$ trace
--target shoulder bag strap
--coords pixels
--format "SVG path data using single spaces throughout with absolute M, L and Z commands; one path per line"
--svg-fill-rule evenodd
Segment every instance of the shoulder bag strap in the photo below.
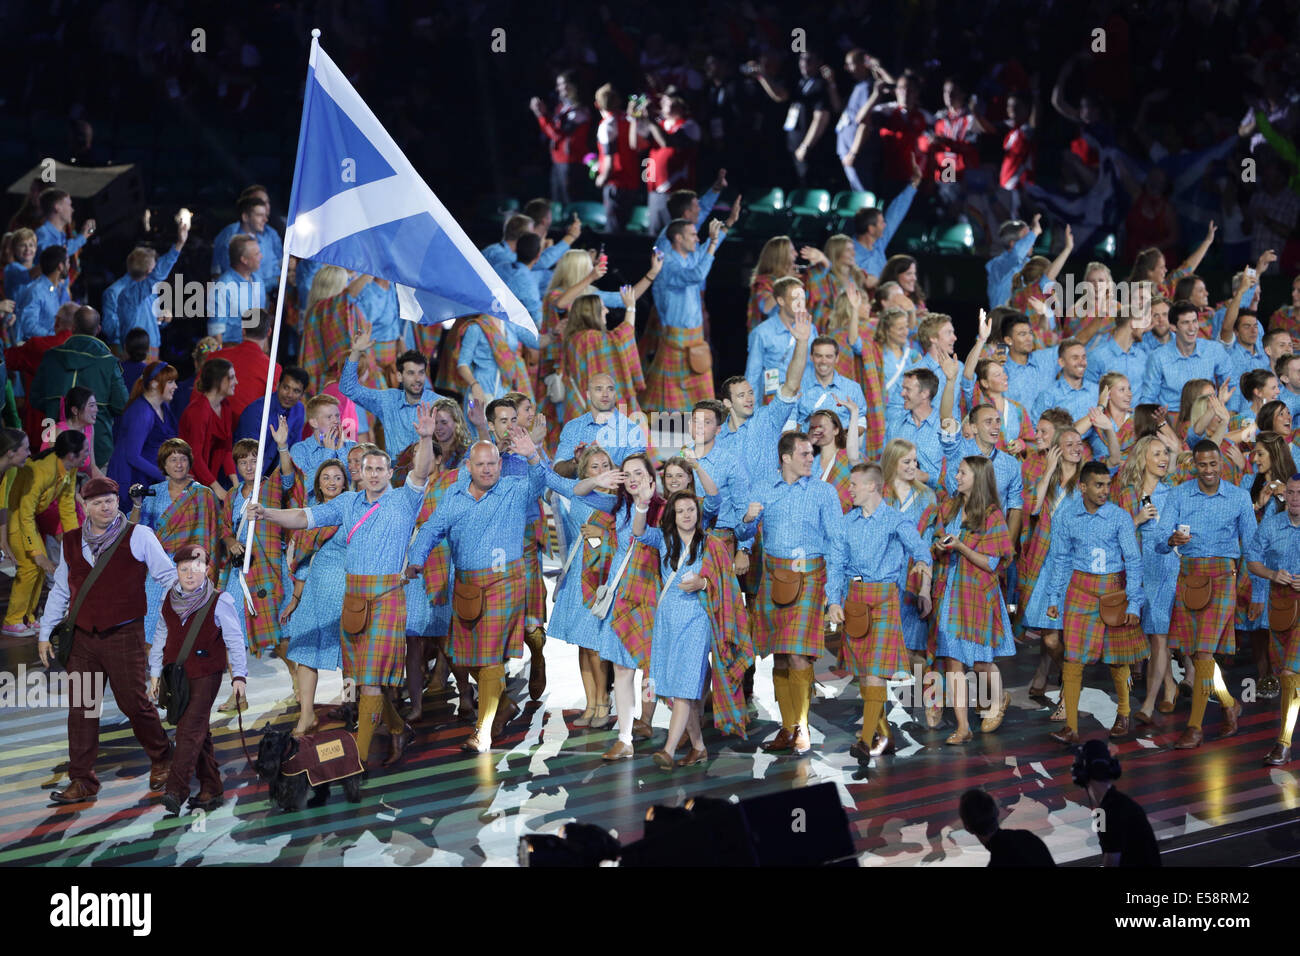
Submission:
M 185 639 L 175 663 L 179 666 L 183 666 L 189 655 L 201 626 L 207 614 L 208 609 L 221 594 L 214 586 L 214 594 L 193 613 Z M 164 600 L 168 596 L 164 595 Z
M 75 627 L 76 621 L 84 601 L 103 569 L 109 562 L 121 541 L 132 534 L 135 524 L 128 521 L 126 527 L 103 554 L 100 559 L 96 561 L 79 590 L 66 619 Z

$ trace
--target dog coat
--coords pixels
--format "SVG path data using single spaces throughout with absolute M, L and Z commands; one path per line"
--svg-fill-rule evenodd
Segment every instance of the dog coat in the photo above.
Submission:
M 306 773 L 311 786 L 318 786 L 362 773 L 364 769 L 355 737 L 345 729 L 340 728 L 303 736 L 299 739 L 297 752 L 281 764 L 280 771 L 284 776 L 294 776 Z

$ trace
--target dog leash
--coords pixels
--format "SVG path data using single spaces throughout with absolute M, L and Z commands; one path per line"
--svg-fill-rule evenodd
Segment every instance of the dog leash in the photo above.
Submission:
M 245 734 L 242 722 L 242 708 L 237 705 L 241 702 L 237 697 L 236 704 L 236 708 L 238 720 L 238 727 L 241 741 L 241 745 L 249 767 L 255 771 L 255 765 L 249 753 L 246 743 Z

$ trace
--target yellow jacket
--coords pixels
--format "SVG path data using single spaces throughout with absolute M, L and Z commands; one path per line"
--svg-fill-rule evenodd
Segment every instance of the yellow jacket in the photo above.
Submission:
M 9 503 L 11 517 L 10 536 L 12 544 L 33 555 L 46 554 L 43 538 L 36 525 L 36 516 L 46 510 L 57 499 L 62 526 L 66 532 L 79 527 L 75 501 L 76 484 L 75 471 L 66 470 L 61 460 L 52 452 L 43 458 L 33 459 L 19 469 L 10 490 Z

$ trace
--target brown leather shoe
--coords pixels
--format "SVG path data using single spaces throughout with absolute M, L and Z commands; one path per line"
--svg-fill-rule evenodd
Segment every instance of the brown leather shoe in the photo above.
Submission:
M 689 735 L 684 733 L 676 746 L 675 751 L 680 752 L 681 750 L 690 748 L 690 739 Z
M 668 770 L 672 770 L 674 766 L 674 761 L 672 755 L 665 751 L 661 750 L 655 752 L 652 756 L 655 765 L 661 769 Z
M 1173 745 L 1175 749 L 1194 749 L 1200 746 L 1203 741 L 1203 732 L 1201 728 L 1195 728 L 1190 726 L 1185 729 L 1180 737 Z
M 169 756 L 168 758 L 161 762 L 152 766 L 149 778 L 149 787 L 150 791 L 157 792 L 162 790 L 170 772 L 171 764 L 171 760 Z
M 471 733 L 465 742 L 460 745 L 461 750 L 468 753 L 483 753 L 490 749 L 482 746 L 482 742 L 479 735 L 477 727 Z
M 1233 707 L 1226 709 L 1223 713 L 1223 728 L 1218 737 L 1223 738 L 1232 736 L 1237 733 L 1239 724 L 1239 718 L 1242 712 L 1243 708 L 1241 701 L 1235 701 Z
M 535 701 L 540 700 L 545 690 L 547 684 L 546 663 L 544 655 L 541 651 L 541 642 L 536 645 L 529 645 L 531 651 L 530 672 L 528 687 L 530 698 Z
M 782 727 L 774 739 L 761 745 L 762 749 L 767 752 L 785 751 L 790 749 L 793 739 L 793 733 Z
M 382 762 L 382 766 L 386 767 L 391 766 L 399 762 L 408 746 L 414 741 L 416 733 L 408 722 L 398 734 L 391 735 L 389 754 Z
M 1122 715 L 1117 715 L 1115 722 L 1109 732 L 1110 738 L 1118 738 L 1126 736 L 1129 732 L 1130 726 L 1130 717 Z
M 1132 713 L 1131 717 L 1134 723 L 1140 725 L 1150 725 L 1154 724 L 1153 716 L 1141 710 Z
M 792 735 L 791 747 L 792 753 L 796 756 L 802 756 L 808 754 L 811 750 L 811 743 L 810 736 L 806 728 L 797 725 Z
M 873 755 L 872 750 L 861 738 L 856 738 L 849 750 L 849 755 L 857 760 L 861 766 L 866 766 Z
M 1291 746 L 1280 743 L 1276 743 L 1263 761 L 1263 765 L 1268 766 L 1281 766 L 1287 763 L 1291 760 Z
M 896 751 L 896 742 L 891 728 L 889 734 L 885 735 L 874 733 L 869 751 L 872 757 L 877 757 L 883 755 L 893 755 Z
M 702 749 L 698 750 L 692 749 L 687 756 L 678 759 L 675 764 L 679 767 L 687 767 L 694 766 L 708 760 L 708 753 L 707 749 Z
M 984 717 L 981 723 L 981 729 L 982 733 L 993 733 L 999 728 L 1004 719 L 1011 700 L 1010 692 L 1004 690 L 1001 700 L 1000 699 L 998 710 L 994 713 Z
M 69 785 L 61 790 L 55 790 L 50 793 L 50 800 L 56 803 L 63 804 L 89 803 L 97 800 L 97 791 L 93 791 L 81 781 L 72 781 Z
M 493 721 L 491 731 L 494 740 L 503 736 L 505 728 L 509 722 L 515 718 L 520 712 L 518 704 L 508 695 L 503 693 L 498 704 L 498 708 Z
M 620 740 L 616 740 L 613 746 L 601 756 L 604 761 L 614 761 L 631 758 L 635 756 L 635 752 L 632 745 L 624 742 Z
M 1060 729 L 1049 734 L 1055 740 L 1064 745 L 1069 746 L 1078 745 L 1080 737 L 1075 729 L 1065 725 Z
M 651 739 L 654 735 L 654 731 L 652 726 L 640 718 L 635 718 L 633 723 L 632 734 L 634 740 L 646 740 Z

